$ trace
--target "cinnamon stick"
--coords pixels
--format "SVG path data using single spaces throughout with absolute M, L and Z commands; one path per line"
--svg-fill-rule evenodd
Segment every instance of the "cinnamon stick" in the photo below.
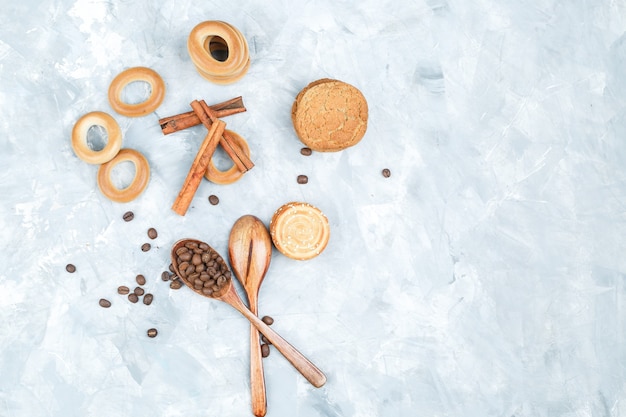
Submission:
M 176 115 L 163 118 L 159 120 L 162 131 L 165 135 L 194 126 L 202 123 L 194 110 Z M 215 112 L 217 118 L 221 118 L 246 111 L 242 97 L 240 96 L 221 103 L 215 104 L 208 107 Z
M 245 172 L 253 168 L 254 164 L 239 145 L 238 145 L 227 132 L 225 132 L 220 140 L 220 144 L 241 172 Z M 212 120 L 217 117 L 217 112 L 215 112 L 208 106 L 204 100 L 199 102 L 203 109 L 209 117 Z
M 211 125 L 210 129 L 201 146 L 196 156 L 183 185 L 171 209 L 182 216 L 184 216 L 198 188 L 200 183 L 204 176 L 210 161 L 215 150 L 224 131 L 226 124 L 217 118 Z

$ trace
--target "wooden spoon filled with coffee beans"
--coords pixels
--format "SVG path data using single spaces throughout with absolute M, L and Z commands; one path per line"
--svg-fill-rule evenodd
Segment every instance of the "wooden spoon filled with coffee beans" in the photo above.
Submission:
M 326 383 L 326 377 L 322 371 L 247 308 L 238 294 L 232 280 L 229 268 L 225 260 L 212 248 L 204 242 L 193 239 L 182 239 L 174 244 L 171 251 L 171 260 L 174 271 L 188 287 L 198 294 L 225 302 L 234 308 L 250 321 L 295 368 L 315 387 L 321 387 Z

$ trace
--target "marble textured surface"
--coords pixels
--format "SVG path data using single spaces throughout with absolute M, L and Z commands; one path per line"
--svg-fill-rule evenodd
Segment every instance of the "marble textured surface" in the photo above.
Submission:
M 269 416 L 626 416 L 625 280 L 626 190 L 626 5 L 624 1 L 369 0 L 359 1 L 166 1 L 24 0 L 4 3 L 0 19 L 0 194 L 0 265 L 0 416 L 249 416 L 248 324 L 234 309 L 184 290 L 174 291 L 160 280 L 173 242 L 181 237 L 198 237 L 225 254 L 230 227 L 240 215 L 254 214 L 268 224 L 274 209 L 291 200 L 307 201 L 323 210 L 331 222 L 332 239 L 322 255 L 305 263 L 289 260 L 276 251 L 261 291 L 260 311 L 276 318 L 273 327 L 327 373 L 328 383 L 319 390 L 308 384 L 274 349 L 265 362 Z M 193 98 L 215 103 L 242 94 L 248 112 L 227 118 L 228 127 L 248 139 L 256 167 L 237 183 L 222 187 L 203 181 L 185 218 L 169 210 L 205 133 L 201 126 L 163 137 L 157 119 L 189 110 Z M 355 147 L 338 153 L 303 156 L 289 118 L 292 100 L 307 83 L 326 76 L 356 85 L 370 102 L 370 121 L 366 137 Z M 96 189 L 96 167 L 78 160 L 70 146 L 71 128 L 80 115 L 97 109 L 111 113 L 123 129 L 123 146 L 141 151 L 149 160 L 152 175 L 147 189 L 137 200 L 124 204 L 110 202 Z M 185 49 L 191 27 L 204 20 L 225 20 L 239 29 L 250 43 L 251 71 L 237 84 L 219 87 L 199 78 Z M 113 113 L 105 95 L 111 79 L 125 68 L 140 65 L 157 70 L 167 83 L 166 99 L 155 113 L 134 120 Z M 152 305 L 132 304 L 116 294 L 117 285 L 131 285 L 139 272 L 149 278 L 145 288 L 156 296 Z M 160 233 L 149 253 L 140 250 L 150 226 Z M 116 180 L 123 184 L 133 172 L 122 165 Z M 113 301 L 109 310 L 97 306 L 101 296 Z M 132 223 L 121 220 L 127 209 L 136 213 Z M 299 173 L 310 176 L 308 185 L 296 184 Z M 221 197 L 217 207 L 207 203 L 210 193 Z M 150 326 L 160 329 L 155 339 L 145 337 Z M 77 265 L 75 274 L 65 272 L 67 262 Z M 142 97 L 145 91 L 138 87 L 127 94 Z M 380 175 L 383 167 L 392 170 L 390 179 Z

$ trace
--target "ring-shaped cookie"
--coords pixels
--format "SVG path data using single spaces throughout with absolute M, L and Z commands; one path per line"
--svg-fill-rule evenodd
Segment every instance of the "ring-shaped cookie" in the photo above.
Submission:
M 117 75 L 111 83 L 108 92 L 108 97 L 111 107 L 119 114 L 130 117 L 138 117 L 146 115 L 157 109 L 163 101 L 165 94 L 165 85 L 163 80 L 158 73 L 151 69 L 146 67 L 134 67 L 126 70 Z M 148 83 L 151 88 L 151 94 L 146 100 L 140 103 L 130 104 L 123 102 L 121 97 L 123 89 L 129 84 L 136 81 L 142 81 Z
M 308 203 L 300 202 L 290 202 L 280 207 L 274 214 L 270 222 L 270 234 L 275 247 L 283 254 L 291 259 L 302 260 L 307 260 L 319 255 L 327 246 L 330 236 L 330 227 L 326 216 L 317 208 Z
M 228 169 L 223 171 L 218 170 L 215 166 L 212 159 L 210 160 L 205 174 L 205 178 L 214 183 L 222 185 L 225 185 L 233 183 L 238 180 L 243 176 L 243 172 L 239 170 L 235 164 Z M 250 150 L 248 144 L 241 136 L 234 132 L 229 130 L 225 130 L 225 133 L 229 134 L 235 143 L 238 144 L 246 156 L 250 157 Z
M 132 149 L 122 149 L 112 160 L 100 166 L 97 175 L 97 181 L 100 191 L 107 197 L 113 201 L 123 203 L 128 202 L 133 200 L 143 192 L 148 183 L 150 175 L 150 169 L 147 159 L 139 152 Z M 116 165 L 125 161 L 129 161 L 133 163 L 135 167 L 135 175 L 130 185 L 122 189 L 120 189 L 113 185 L 110 176 L 113 169 Z
M 99 111 L 95 111 L 83 115 L 75 124 L 72 131 L 71 145 L 76 155 L 82 160 L 90 164 L 100 164 L 105 163 L 114 158 L 121 148 L 122 142 L 122 135 L 120 127 L 113 117 L 107 113 Z M 87 143 L 87 134 L 91 126 L 102 126 L 105 130 L 107 134 L 107 142 L 103 149 L 98 151 L 92 150 Z
M 195 26 L 190 33 L 187 44 L 190 57 L 198 72 L 207 80 L 221 84 L 227 84 L 232 83 L 242 78 L 249 68 L 249 51 L 246 39 L 234 26 L 222 21 L 206 21 Z M 221 38 L 228 52 L 227 58 L 222 61 L 212 56 L 210 49 L 210 43 L 213 38 Z

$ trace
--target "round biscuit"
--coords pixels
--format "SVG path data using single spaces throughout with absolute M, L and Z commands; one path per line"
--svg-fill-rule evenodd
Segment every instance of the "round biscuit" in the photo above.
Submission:
M 339 151 L 355 145 L 362 139 L 367 129 L 368 113 L 367 101 L 361 92 L 355 87 L 342 81 L 330 79 L 320 79 L 309 84 L 298 94 L 292 106 L 292 120 L 297 136 L 303 143 L 314 151 L 325 152 Z

